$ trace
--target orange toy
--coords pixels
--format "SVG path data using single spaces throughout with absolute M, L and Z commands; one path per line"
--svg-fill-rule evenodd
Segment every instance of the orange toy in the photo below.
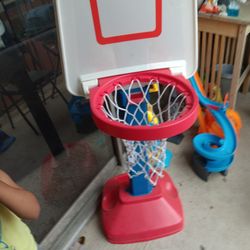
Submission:
M 198 133 L 210 133 L 218 136 L 222 138 L 224 137 L 223 131 L 219 125 L 208 110 L 205 110 L 204 113 L 200 107 L 198 119 L 199 121 L 199 126 Z M 231 109 L 226 110 L 226 114 L 227 116 L 238 136 L 240 135 L 240 130 L 242 126 L 242 123 L 240 117 L 238 113 Z
M 208 13 L 217 14 L 221 11 L 220 10 L 218 6 L 215 2 L 214 0 L 209 0 L 205 1 L 204 5 L 203 3 L 199 11 L 202 13 Z
M 222 138 L 224 137 L 223 131 L 212 115 L 208 109 L 203 109 L 200 105 L 198 112 L 198 118 L 199 124 L 198 133 L 210 133 L 218 136 Z M 226 111 L 226 115 L 234 128 L 235 132 L 239 136 L 242 125 L 241 119 L 238 113 L 232 109 L 228 108 Z M 198 74 L 199 73 L 195 73 L 194 77 L 198 86 L 198 87 L 202 94 L 206 97 L 205 91 L 201 82 L 201 80 Z M 225 105 L 228 99 L 228 95 L 227 94 L 224 101 Z

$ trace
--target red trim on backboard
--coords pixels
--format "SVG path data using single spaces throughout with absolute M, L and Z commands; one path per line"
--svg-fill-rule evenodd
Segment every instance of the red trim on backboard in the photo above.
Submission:
M 162 30 L 162 0 L 155 0 L 156 2 L 156 26 L 154 30 L 152 31 L 135 33 L 131 34 L 126 34 L 117 36 L 105 37 L 103 35 L 101 26 L 97 0 L 90 0 L 92 14 L 94 25 L 96 36 L 97 42 L 103 45 L 106 44 L 110 44 L 128 41 L 134 40 L 145 39 L 159 36 L 161 34 Z

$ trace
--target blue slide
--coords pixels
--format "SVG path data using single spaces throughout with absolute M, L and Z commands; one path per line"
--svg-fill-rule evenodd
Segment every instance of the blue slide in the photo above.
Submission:
M 217 102 L 212 101 L 203 95 L 199 89 L 197 85 L 194 77 L 189 79 L 199 98 L 199 101 L 202 106 L 207 108 L 215 119 L 221 128 L 224 134 L 224 138 L 221 138 L 215 135 L 207 133 L 200 134 L 196 136 L 193 140 L 193 145 L 197 154 L 203 158 L 204 168 L 208 173 L 215 172 L 223 172 L 227 170 L 230 166 L 233 161 L 235 152 L 237 145 L 237 137 L 233 127 L 226 115 L 226 109 L 225 105 Z

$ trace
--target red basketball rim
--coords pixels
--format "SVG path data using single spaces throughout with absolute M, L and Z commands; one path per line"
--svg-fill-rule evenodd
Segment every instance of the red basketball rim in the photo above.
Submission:
M 90 101 L 93 118 L 98 128 L 105 133 L 118 138 L 130 140 L 157 140 L 172 137 L 181 133 L 189 129 L 197 119 L 198 109 L 198 99 L 191 85 L 183 76 L 173 76 L 169 70 L 155 70 L 151 71 L 139 72 L 123 75 L 100 79 L 98 87 L 96 87 L 90 90 Z M 164 122 L 154 126 L 140 125 L 142 126 L 131 126 L 112 120 L 105 115 L 102 109 L 104 101 L 104 96 L 107 94 L 111 94 L 114 90 L 116 85 L 121 84 L 119 85 L 125 86 L 131 83 L 135 78 L 143 82 L 148 82 L 153 79 L 158 80 L 161 85 L 173 85 L 179 93 L 183 93 L 186 97 L 185 101 L 186 105 L 181 115 L 180 115 L 174 120 Z

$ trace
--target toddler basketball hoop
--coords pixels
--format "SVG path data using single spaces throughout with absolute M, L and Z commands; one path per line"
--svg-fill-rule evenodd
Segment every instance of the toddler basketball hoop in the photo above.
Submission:
M 177 135 L 187 130 L 195 122 L 197 115 L 198 100 L 191 86 L 183 76 L 190 77 L 196 68 L 196 0 L 183 1 L 161 0 L 111 0 L 107 1 L 95 0 L 76 0 L 72 2 L 65 0 L 57 0 L 57 9 L 65 76 L 68 89 L 72 94 L 89 96 L 94 121 L 100 130 L 114 137 L 121 138 L 125 148 L 127 173 L 114 177 L 107 182 L 103 190 L 102 207 L 102 222 L 105 234 L 111 243 L 128 243 L 148 240 L 158 238 L 178 232 L 183 228 L 183 213 L 181 203 L 176 189 L 165 169 L 169 164 L 171 154 L 167 147 L 167 138 Z

